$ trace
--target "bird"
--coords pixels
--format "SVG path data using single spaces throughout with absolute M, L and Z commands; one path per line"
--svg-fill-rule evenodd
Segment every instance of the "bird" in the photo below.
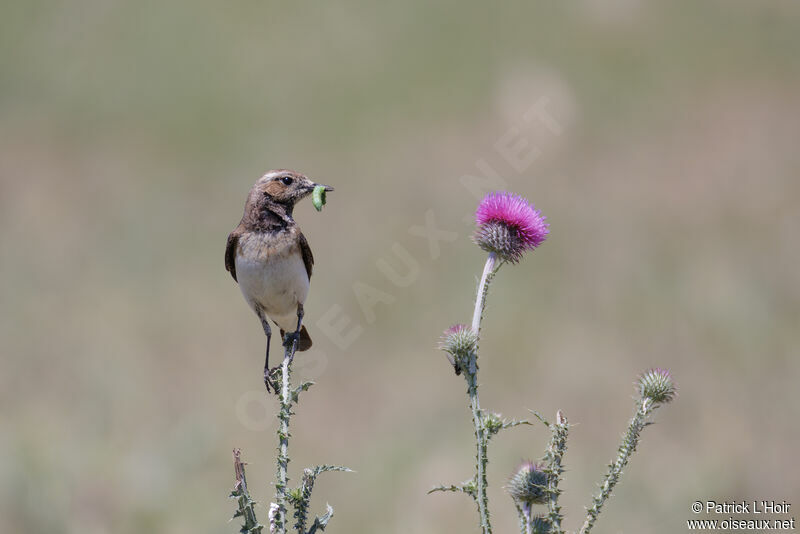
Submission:
M 303 174 L 286 169 L 268 171 L 252 187 L 247 197 L 241 221 L 228 236 L 225 253 L 225 267 L 239 286 L 246 301 L 258 317 L 267 339 L 264 369 L 264 383 L 269 393 L 274 370 L 269 369 L 270 342 L 272 335 L 270 320 L 279 328 L 282 340 L 290 347 L 295 344 L 298 351 L 308 350 L 312 345 L 311 337 L 302 322 L 304 315 L 304 304 L 308 294 L 314 259 L 309 243 L 293 217 L 293 210 L 296 203 L 308 196 L 319 186 L 327 192 L 334 191 L 333 187 L 315 183 Z M 293 332 L 286 338 L 285 332 Z M 273 389 L 277 392 L 274 382 Z

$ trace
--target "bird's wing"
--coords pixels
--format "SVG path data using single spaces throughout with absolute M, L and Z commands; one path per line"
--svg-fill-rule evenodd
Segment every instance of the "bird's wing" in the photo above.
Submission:
M 236 272 L 235 258 L 238 246 L 238 242 L 240 235 L 240 229 L 238 228 L 228 235 L 225 253 L 225 269 L 230 272 L 234 280 L 238 282 Z
M 313 255 L 307 240 L 301 231 L 299 238 L 299 243 L 303 261 L 306 269 L 309 280 L 310 280 L 312 273 L 314 261 Z

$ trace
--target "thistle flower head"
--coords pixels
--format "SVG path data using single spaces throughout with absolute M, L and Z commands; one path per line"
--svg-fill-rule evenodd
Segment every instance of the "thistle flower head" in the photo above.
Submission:
M 461 374 L 462 368 L 467 362 L 469 355 L 475 350 L 478 339 L 477 335 L 469 326 L 462 324 L 457 324 L 444 331 L 439 345 L 441 349 L 447 353 L 448 360 L 454 368 L 457 375 Z
M 549 225 L 539 211 L 523 197 L 507 192 L 493 192 L 486 195 L 479 205 L 475 217 L 477 227 L 474 237 L 475 242 L 485 251 L 495 253 L 505 260 L 515 264 L 527 250 L 533 250 L 544 242 L 549 232 Z
M 541 504 L 547 502 L 547 494 L 548 476 L 544 470 L 544 466 L 530 461 L 524 461 L 510 479 L 506 487 L 507 491 L 514 500 L 523 507 L 535 504 Z
M 440 348 L 444 351 L 456 357 L 467 354 L 473 351 L 477 342 L 477 336 L 473 330 L 468 326 L 463 324 L 456 324 L 445 330 L 441 339 Z
M 637 385 L 642 399 L 649 399 L 655 403 L 667 403 L 673 400 L 676 394 L 676 387 L 668 369 L 652 368 L 643 373 L 639 378 Z

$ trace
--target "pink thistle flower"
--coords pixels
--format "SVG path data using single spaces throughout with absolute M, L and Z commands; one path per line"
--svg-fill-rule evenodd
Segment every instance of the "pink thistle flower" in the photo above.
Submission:
M 465 331 L 470 327 L 464 324 L 455 324 L 446 329 L 443 334 L 445 337 Z
M 514 263 L 518 262 L 526 251 L 535 249 L 543 243 L 549 234 L 549 225 L 546 221 L 546 217 L 523 197 L 507 192 L 493 192 L 486 195 L 479 205 L 475 216 L 477 227 L 474 237 L 476 243 L 488 252 L 493 252 L 505 260 Z

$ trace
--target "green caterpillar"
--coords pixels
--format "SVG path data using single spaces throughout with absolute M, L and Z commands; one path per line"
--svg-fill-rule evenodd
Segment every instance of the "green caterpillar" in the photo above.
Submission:
M 312 201 L 314 206 L 317 211 L 321 211 L 323 206 L 326 204 L 326 186 L 321 185 L 317 185 L 314 189 L 312 195 Z

